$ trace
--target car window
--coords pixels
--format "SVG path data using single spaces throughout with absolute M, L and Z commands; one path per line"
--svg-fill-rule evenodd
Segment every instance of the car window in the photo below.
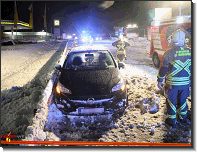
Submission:
M 81 51 L 77 51 L 75 52 L 71 52 L 68 57 L 66 63 L 64 67 L 66 69 L 78 69 L 82 70 L 95 69 L 101 69 L 106 68 L 115 67 L 115 66 L 114 62 L 112 58 L 108 52 L 109 51 L 87 51 L 79 52 Z

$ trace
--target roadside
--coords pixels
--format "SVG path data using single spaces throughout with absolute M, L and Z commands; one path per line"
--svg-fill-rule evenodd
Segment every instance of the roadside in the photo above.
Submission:
M 7 54 L 6 58 L 13 57 L 13 59 L 16 51 L 18 56 L 19 55 L 27 56 L 26 60 L 17 63 L 19 68 L 14 74 L 7 78 L 4 76 L 4 82 L 2 82 L 4 89 L 1 90 L 1 133 L 7 135 L 11 131 L 13 135 L 24 135 L 26 130 L 28 126 L 32 124 L 34 115 L 39 107 L 39 102 L 43 96 L 43 91 L 44 91 L 53 71 L 54 71 L 55 67 L 57 61 L 58 62 L 61 55 L 64 50 L 66 43 L 58 43 L 49 49 L 48 49 L 42 45 L 30 45 L 30 47 L 26 46 L 22 51 L 18 45 L 18 49 L 8 52 L 4 53 L 4 55 Z M 30 62 L 24 69 L 20 69 L 20 65 L 22 65 L 24 61 Z M 39 56 L 39 51 L 45 55 Z M 7 60 L 10 61 L 10 65 L 15 65 L 11 64 L 11 60 Z M 33 59 L 31 58 L 34 53 Z M 12 68 L 12 66 L 8 67 Z M 6 73 L 9 74 L 9 72 Z M 6 62 L 1 62 L 4 63 Z M 9 69 L 12 70 L 14 69 Z

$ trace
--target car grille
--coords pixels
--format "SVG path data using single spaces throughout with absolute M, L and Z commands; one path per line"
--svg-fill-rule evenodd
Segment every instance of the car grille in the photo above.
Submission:
M 114 94 L 111 94 L 107 95 L 100 95 L 86 96 L 74 96 L 70 95 L 67 97 L 71 100 L 84 100 L 82 101 L 87 100 L 90 98 L 94 98 L 94 100 L 98 100 L 111 98 L 115 95 Z

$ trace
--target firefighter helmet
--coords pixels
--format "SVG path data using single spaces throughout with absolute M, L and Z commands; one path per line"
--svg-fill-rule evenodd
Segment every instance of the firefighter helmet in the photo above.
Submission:
M 176 31 L 172 33 L 172 41 L 175 46 L 183 46 L 185 42 L 185 33 L 179 29 L 179 30 Z

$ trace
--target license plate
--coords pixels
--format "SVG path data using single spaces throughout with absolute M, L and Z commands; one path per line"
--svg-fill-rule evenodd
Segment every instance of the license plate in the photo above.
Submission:
M 91 108 L 87 109 L 78 109 L 79 114 L 86 114 L 99 113 L 103 113 L 104 112 L 104 108 Z

